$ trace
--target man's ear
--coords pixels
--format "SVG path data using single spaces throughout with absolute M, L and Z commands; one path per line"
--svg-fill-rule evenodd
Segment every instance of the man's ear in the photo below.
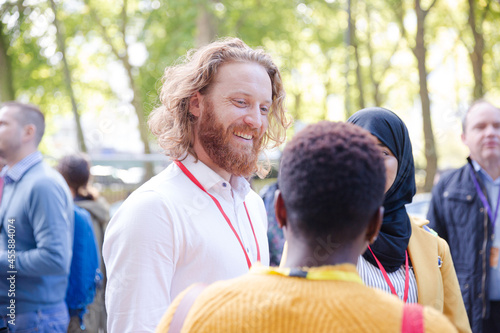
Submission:
M 366 236 L 366 240 L 371 244 L 375 241 L 378 235 L 383 221 L 384 207 L 380 206 L 375 212 L 370 220 L 370 221 L 367 228 Z
M 195 116 L 195 117 L 199 117 L 201 113 L 202 103 L 203 96 L 201 95 L 199 91 L 198 91 L 190 98 L 189 103 L 189 112 Z
M 283 198 L 281 193 L 282 192 L 278 190 L 276 191 L 277 195 L 275 201 L 275 213 L 276 219 L 280 228 L 283 228 L 287 226 L 287 214 L 286 209 Z
M 28 124 L 23 127 L 23 134 L 22 138 L 23 142 L 28 142 L 34 140 L 34 139 L 36 135 L 36 126 L 33 124 Z

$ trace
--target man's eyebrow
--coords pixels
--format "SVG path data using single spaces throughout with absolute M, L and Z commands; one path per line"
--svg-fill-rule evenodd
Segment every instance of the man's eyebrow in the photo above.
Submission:
M 253 99 L 253 95 L 245 91 L 240 90 L 236 90 L 228 93 L 231 94 L 241 94 L 248 97 L 252 97 Z M 266 98 L 265 103 L 272 104 L 272 100 L 267 99 Z

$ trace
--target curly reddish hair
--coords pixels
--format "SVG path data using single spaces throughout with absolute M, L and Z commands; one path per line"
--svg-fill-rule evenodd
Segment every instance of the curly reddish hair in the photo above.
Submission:
M 269 125 L 263 139 L 262 149 L 277 147 L 286 140 L 286 129 L 291 125 L 284 106 L 285 92 L 279 70 L 269 55 L 261 49 L 253 49 L 237 38 L 226 38 L 214 42 L 197 50 L 191 50 L 180 64 L 166 68 L 162 80 L 162 85 L 159 97 L 161 104 L 151 112 L 148 122 L 151 132 L 157 137 L 158 143 L 166 155 L 173 159 L 182 159 L 188 153 L 198 158 L 193 148 L 194 140 L 194 123 L 196 119 L 189 111 L 189 100 L 198 91 L 202 94 L 207 94 L 219 67 L 230 62 L 249 62 L 256 63 L 264 67 L 271 80 L 272 88 L 272 103 L 268 117 Z

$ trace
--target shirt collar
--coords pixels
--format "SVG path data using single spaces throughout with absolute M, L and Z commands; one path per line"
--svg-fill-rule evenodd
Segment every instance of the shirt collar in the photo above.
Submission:
M 33 166 L 41 162 L 43 158 L 42 159 L 42 154 L 38 151 L 37 151 L 27 156 L 17 163 L 11 167 L 4 167 L 1 172 L 0 176 L 4 177 L 6 184 L 17 182 L 21 179 L 24 174 Z
M 182 162 L 184 165 L 207 191 L 218 185 L 224 187 L 231 186 L 234 194 L 241 198 L 243 201 L 250 190 L 250 185 L 244 177 L 238 176 L 231 176 L 229 183 L 223 178 L 200 160 L 196 161 L 193 155 L 188 154 L 186 158 Z
M 495 185 L 500 185 L 500 178 L 493 180 L 491 176 L 483 169 L 477 161 L 471 159 L 471 161 L 475 171 L 480 174 L 483 179 L 484 180 Z

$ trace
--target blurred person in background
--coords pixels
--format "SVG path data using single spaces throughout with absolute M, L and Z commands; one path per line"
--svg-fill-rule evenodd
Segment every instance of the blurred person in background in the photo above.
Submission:
M 471 105 L 463 120 L 462 142 L 469 148 L 470 152 L 467 162 L 463 167 L 442 174 L 438 183 L 433 189 L 431 202 L 428 215 L 431 225 L 449 243 L 468 316 L 474 333 L 485 333 L 500 332 L 500 270 L 499 266 L 500 238 L 499 226 L 500 188 L 500 109 L 485 100 L 479 100 Z
M 43 136 L 45 128 L 45 119 L 39 108 L 33 105 L 16 102 L 8 102 L 0 105 L 0 157 L 7 162 L 0 175 L 4 180 L 2 200 L 0 204 L 0 292 L 0 327 L 5 326 L 12 332 L 53 332 L 66 333 L 69 321 L 68 311 L 65 300 L 72 253 L 74 218 L 73 202 L 67 184 L 59 173 L 43 162 L 38 146 Z
M 283 251 L 285 241 L 282 229 L 279 226 L 275 214 L 274 205 L 276 196 L 276 192 L 279 190 L 278 181 L 268 185 L 263 188 L 260 194 L 264 202 L 266 208 L 268 221 L 268 227 L 267 232 L 269 248 L 270 258 L 270 266 L 279 266 L 281 259 Z
M 89 183 L 90 177 L 90 162 L 88 156 L 81 154 L 67 155 L 60 159 L 57 168 L 67 182 L 70 189 L 76 205 L 90 213 L 93 231 L 97 245 L 100 274 L 98 276 L 97 287 L 95 291 L 95 297 L 85 312 L 83 322 L 87 332 L 95 333 L 100 332 L 106 332 L 106 315 L 104 295 L 105 295 L 106 277 L 104 262 L 102 258 L 102 248 L 105 230 L 109 219 L 109 206 L 107 202 Z M 71 320 L 76 322 L 76 318 Z
M 459 332 L 470 332 L 470 328 L 448 244 L 427 227 L 428 221 L 407 215 L 405 205 L 411 202 L 416 190 L 412 146 L 406 125 L 395 113 L 383 108 L 374 107 L 360 110 L 346 121 L 355 124 L 369 131 L 376 139 L 385 162 L 387 178 L 385 191 L 383 223 L 378 238 L 364 253 L 358 262 L 357 267 L 363 281 L 368 285 L 396 295 L 406 303 L 416 303 L 431 306 L 444 314 L 457 328 Z
M 180 63 L 165 70 L 160 97 L 161 105 L 151 112 L 149 126 L 165 153 L 175 162 L 130 195 L 112 218 L 106 231 L 103 252 L 108 274 L 106 305 L 108 312 L 108 330 L 113 333 L 132 332 L 152 332 L 173 299 L 188 286 L 196 282 L 210 283 L 218 280 L 232 278 L 245 274 L 253 263 L 260 261 L 265 265 L 269 264 L 266 212 L 261 198 L 252 190 L 246 178 L 257 172 L 265 174 L 257 157 L 264 148 L 276 146 L 283 142 L 288 124 L 283 106 L 285 94 L 279 71 L 269 55 L 262 50 L 254 50 L 236 37 L 217 41 L 192 52 Z

